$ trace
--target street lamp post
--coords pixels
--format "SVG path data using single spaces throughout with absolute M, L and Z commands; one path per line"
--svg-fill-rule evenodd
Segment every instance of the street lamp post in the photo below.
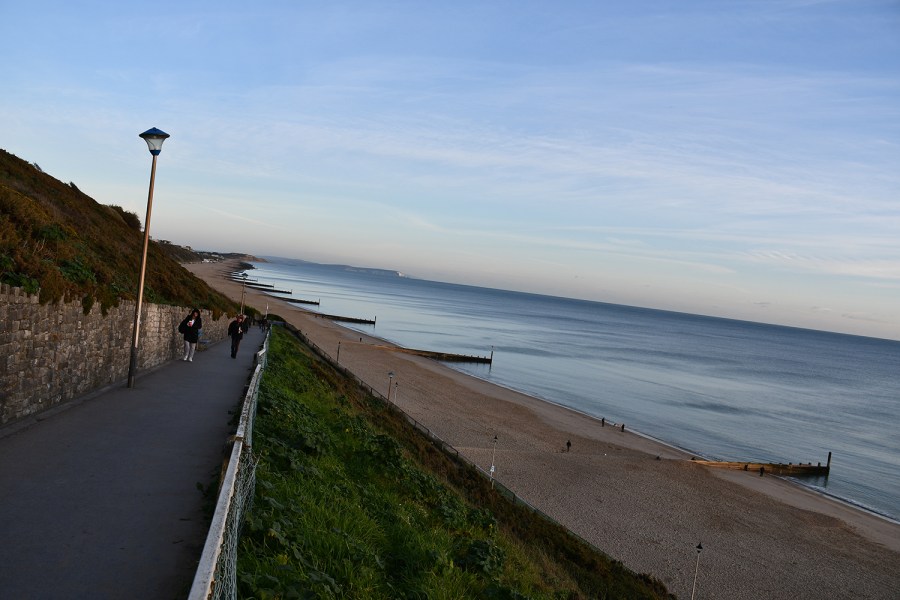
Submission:
M 497 447 L 498 438 L 496 434 L 493 439 L 493 447 L 491 464 L 490 469 L 490 473 L 491 487 L 493 488 L 494 484 L 493 479 L 494 479 L 495 465 L 496 445 Z
M 245 291 L 246 281 L 248 276 L 246 272 L 241 274 L 242 280 L 242 288 L 241 303 L 240 314 L 243 314 L 244 309 Z
M 391 397 L 391 390 L 394 374 L 391 370 L 388 374 L 389 378 L 389 382 L 387 400 L 390 401 Z
M 702 542 L 696 546 L 697 554 L 697 560 L 696 562 L 694 579 L 692 589 L 691 600 L 694 600 L 695 596 L 696 585 L 698 572 L 699 568 L 700 554 L 702 550 Z
M 146 215 L 144 226 L 144 236 L 135 314 L 127 385 L 130 389 L 134 387 L 137 363 L 137 351 L 139 338 L 140 322 L 149 238 L 150 223 L 157 159 L 163 143 L 170 135 L 156 128 L 152 128 L 139 135 L 146 141 L 152 157 L 151 173 Z

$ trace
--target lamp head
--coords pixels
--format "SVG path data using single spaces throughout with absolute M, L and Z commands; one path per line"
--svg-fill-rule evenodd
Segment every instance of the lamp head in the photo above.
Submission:
M 170 135 L 156 128 L 151 128 L 138 136 L 142 138 L 147 142 L 150 153 L 155 156 L 160 155 L 162 144 Z

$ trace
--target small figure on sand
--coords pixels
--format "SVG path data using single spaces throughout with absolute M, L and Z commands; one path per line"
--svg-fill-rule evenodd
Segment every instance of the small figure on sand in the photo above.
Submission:
M 184 343 L 184 352 L 183 361 L 192 362 L 199 338 L 199 334 L 202 327 L 202 321 L 199 309 L 194 308 L 188 316 L 179 324 L 178 331 L 183 335 Z
M 235 359 L 245 330 L 244 323 L 244 317 L 242 314 L 238 314 L 234 320 L 229 324 L 228 333 L 231 339 L 231 358 Z
M 571 448 L 571 444 L 572 445 L 570 440 L 567 440 L 566 445 L 566 451 L 569 452 L 570 452 Z

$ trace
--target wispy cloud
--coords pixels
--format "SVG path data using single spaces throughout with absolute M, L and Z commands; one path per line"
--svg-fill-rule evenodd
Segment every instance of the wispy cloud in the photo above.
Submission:
M 516 5 L 516 27 L 509 26 L 509 7 L 489 3 L 343 4 L 190 7 L 165 2 L 158 6 L 56 4 L 53 10 L 10 4 L 10 18 L 0 23 L 0 50 L 18 57 L 2 66 L 7 87 L 0 99 L 7 148 L 88 189 L 103 189 L 120 201 L 133 180 L 135 204 L 145 200 L 146 154 L 135 134 L 156 125 L 174 135 L 165 151 L 159 191 L 203 213 L 205 233 L 248 231 L 248 245 L 297 249 L 294 227 L 306 228 L 304 251 L 352 251 L 357 242 L 369 264 L 473 273 L 485 251 L 495 257 L 491 281 L 503 270 L 558 284 L 557 273 L 636 286 L 670 277 L 664 296 L 716 296 L 719 304 L 768 301 L 770 314 L 783 309 L 787 295 L 807 312 L 824 295 L 832 315 L 881 314 L 881 307 L 896 304 L 900 259 L 896 233 L 900 228 L 900 88 L 896 3 L 888 1 L 743 1 L 676 5 L 619 2 Z M 182 223 L 177 202 L 160 202 L 157 231 L 196 234 Z M 151 52 L 135 39 L 151 41 L 158 25 L 166 24 L 166 41 Z M 788 279 L 793 287 L 783 296 L 776 289 Z M 675 289 L 688 278 L 696 289 Z M 634 278 L 614 278 L 616 268 Z

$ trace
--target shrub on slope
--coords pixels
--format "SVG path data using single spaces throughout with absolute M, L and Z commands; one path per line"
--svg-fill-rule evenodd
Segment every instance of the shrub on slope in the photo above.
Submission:
M 115 207 L 101 205 L 79 190 L 73 183 L 65 184 L 45 173 L 38 167 L 0 149 L 0 282 L 23 288 L 30 293 L 39 294 L 41 303 L 80 299 L 86 312 L 98 301 L 104 313 L 108 307 L 117 305 L 120 299 L 135 299 L 143 239 L 141 231 L 134 226 L 137 216 Z M 187 271 L 160 249 L 154 241 L 148 249 L 145 295 L 147 302 L 208 308 L 216 314 L 236 310 L 233 303 Z

